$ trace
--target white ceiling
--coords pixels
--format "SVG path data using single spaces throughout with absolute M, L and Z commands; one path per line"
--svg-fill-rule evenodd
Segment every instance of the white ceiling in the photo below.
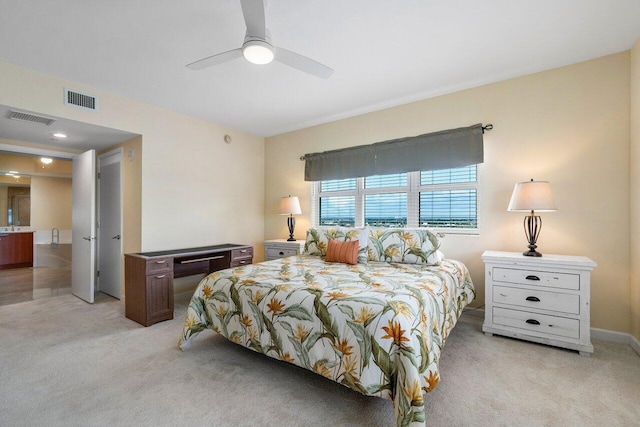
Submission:
M 261 67 L 240 59 L 201 71 L 192 71 L 184 66 L 201 58 L 242 46 L 245 28 L 239 0 L 123 0 L 101 1 L 71 0 L 0 0 L 0 59 L 77 82 L 81 82 L 265 137 L 330 121 L 509 78 L 574 63 L 630 49 L 640 37 L 640 0 L 548 0 L 526 1 L 500 0 L 401 0 L 327 0 L 321 1 L 269 0 L 266 9 L 267 26 L 276 45 L 300 53 L 334 68 L 335 74 L 327 80 L 307 75 L 276 62 Z

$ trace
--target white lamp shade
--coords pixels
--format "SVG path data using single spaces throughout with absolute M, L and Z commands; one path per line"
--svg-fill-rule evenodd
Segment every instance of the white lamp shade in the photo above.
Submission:
M 530 181 L 520 182 L 516 183 L 513 192 L 507 211 L 537 211 L 548 212 L 557 210 L 554 198 L 548 181 L 534 181 Z
M 288 197 L 282 197 L 280 204 L 280 208 L 279 213 L 281 215 L 297 215 L 302 214 L 300 205 L 299 200 L 297 196 L 290 196 Z

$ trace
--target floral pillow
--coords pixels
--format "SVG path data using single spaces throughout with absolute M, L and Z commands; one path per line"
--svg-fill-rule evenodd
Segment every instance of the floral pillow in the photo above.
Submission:
M 444 255 L 438 250 L 440 246 L 440 242 L 436 234 L 424 228 L 417 229 L 399 228 L 401 229 L 385 228 L 371 228 L 368 243 L 368 261 L 392 262 L 414 264 L 437 265 L 444 259 Z
M 304 249 L 304 254 L 315 255 L 325 258 L 328 245 L 328 241 L 332 239 L 338 241 L 350 241 L 359 240 L 358 263 L 367 263 L 367 245 L 369 232 L 367 228 L 339 227 L 317 227 L 308 230 Z

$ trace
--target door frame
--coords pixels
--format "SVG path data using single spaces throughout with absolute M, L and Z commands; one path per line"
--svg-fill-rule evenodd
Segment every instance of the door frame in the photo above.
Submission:
M 100 292 L 100 263 L 101 259 L 100 246 L 100 242 L 102 238 L 102 230 L 101 226 L 102 214 L 102 208 L 100 204 L 101 196 L 101 182 L 100 175 L 101 167 L 114 163 L 120 163 L 119 189 L 120 209 L 119 215 L 120 217 L 120 232 L 119 249 L 121 262 L 120 281 L 119 279 L 120 286 L 118 291 L 119 299 L 122 299 L 124 293 L 123 290 L 123 242 L 124 238 L 123 231 L 124 218 L 123 195 L 123 148 L 119 147 L 115 149 L 99 155 L 97 161 L 97 191 L 96 195 L 97 203 L 97 234 L 98 242 L 96 250 L 97 268 L 97 273 L 96 290 Z

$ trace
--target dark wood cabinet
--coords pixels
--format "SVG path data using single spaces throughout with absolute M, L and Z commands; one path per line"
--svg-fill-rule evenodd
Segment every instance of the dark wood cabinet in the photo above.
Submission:
M 173 257 L 146 257 L 127 254 L 125 258 L 125 313 L 126 317 L 146 326 L 156 323 L 163 320 L 168 320 L 173 318 L 174 301 L 173 296 Z
M 147 327 L 161 321 L 173 319 L 174 300 L 173 279 L 196 274 L 206 274 L 227 268 L 251 264 L 253 259 L 253 246 L 226 244 L 206 247 L 131 254 L 125 254 L 125 316 Z
M 0 269 L 21 268 L 33 266 L 33 232 L 22 232 L 0 233 Z

